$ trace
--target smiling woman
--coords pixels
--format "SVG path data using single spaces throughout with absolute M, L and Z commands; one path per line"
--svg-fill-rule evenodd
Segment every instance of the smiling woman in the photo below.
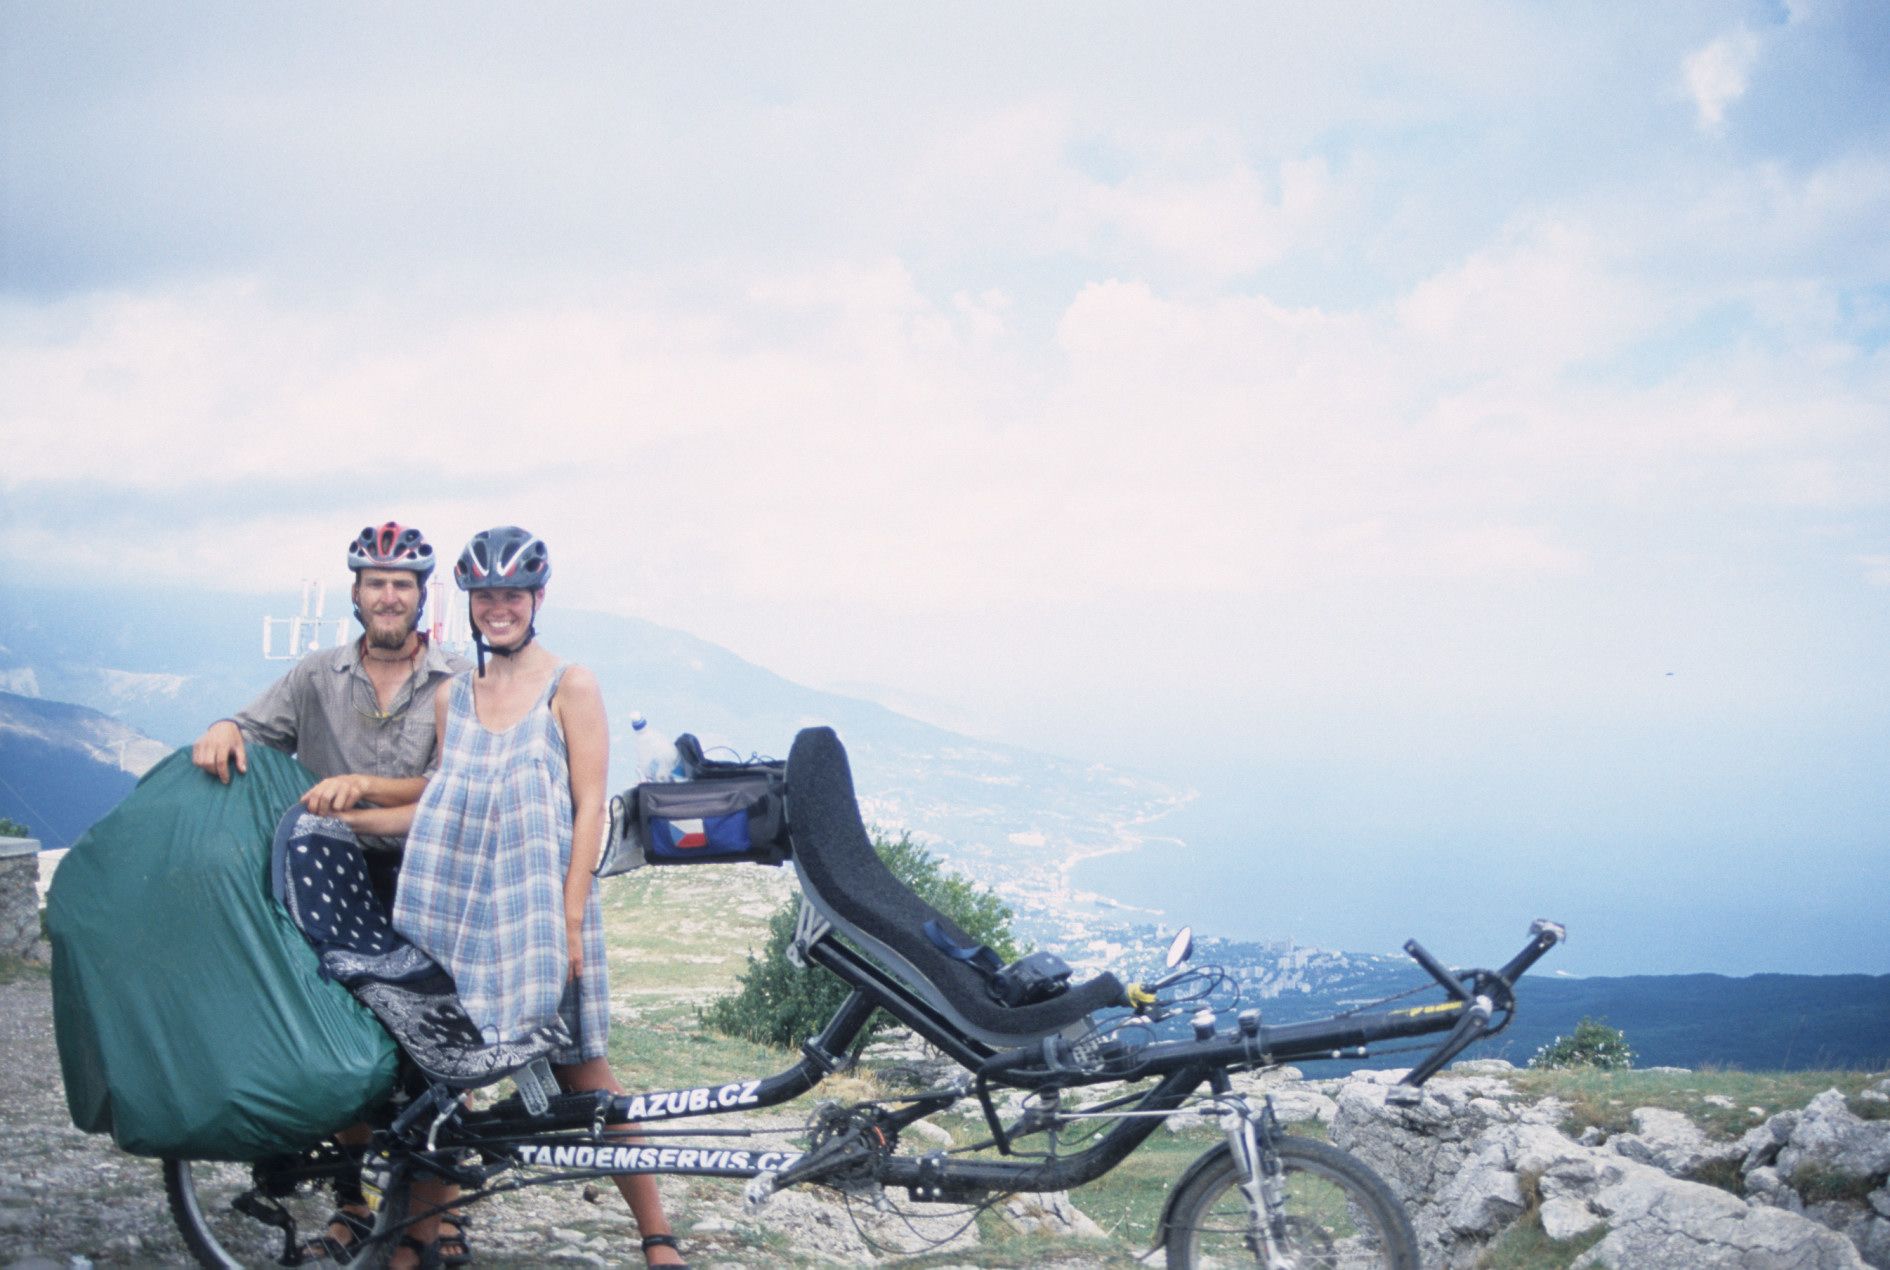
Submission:
M 417 804 L 352 817 L 356 829 L 382 828 L 384 819 L 410 832 L 393 918 L 396 929 L 450 973 L 468 1013 L 490 1043 L 512 1041 L 558 1024 L 569 1042 L 550 1056 L 565 1089 L 621 1091 L 607 1062 L 609 999 L 601 913 L 592 877 L 603 832 L 609 733 L 599 684 L 589 670 L 564 662 L 534 638 L 552 567 L 545 543 L 514 525 L 476 533 L 460 555 L 453 576 L 467 596 L 481 663 L 474 674 L 458 676 L 438 704 L 440 764 Z M 677 1260 L 654 1181 L 643 1175 L 618 1178 L 654 1265 Z M 413 1234 L 422 1258 L 435 1239 L 435 1222 L 426 1221 Z M 451 1198 L 440 1186 L 423 1196 L 431 1205 Z

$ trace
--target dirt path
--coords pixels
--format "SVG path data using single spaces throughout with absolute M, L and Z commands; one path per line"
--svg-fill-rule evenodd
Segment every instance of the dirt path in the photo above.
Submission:
M 31 1265 L 70 1267 L 80 1258 L 97 1265 L 186 1265 L 187 1257 L 164 1204 L 159 1164 L 119 1152 L 107 1137 L 84 1134 L 72 1126 L 65 1104 L 53 1034 L 49 981 L 43 974 L 29 973 L 11 984 L 0 984 L 0 1267 Z

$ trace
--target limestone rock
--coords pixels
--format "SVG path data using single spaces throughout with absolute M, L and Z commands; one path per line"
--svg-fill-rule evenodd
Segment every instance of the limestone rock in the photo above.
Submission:
M 1618 1135 L 1609 1141 L 1609 1147 L 1618 1153 L 1676 1176 L 1690 1176 L 1709 1162 L 1742 1158 L 1746 1152 L 1741 1142 L 1714 1142 L 1685 1114 L 1658 1108 L 1640 1108 L 1632 1112 L 1633 1133 Z
M 1591 1210 L 1585 1202 L 1568 1198 L 1556 1198 L 1544 1202 L 1540 1210 L 1540 1218 L 1545 1234 L 1552 1240 L 1567 1240 L 1586 1233 L 1606 1220 Z
M 1890 1174 L 1890 1121 L 1865 1121 L 1850 1111 L 1843 1095 L 1833 1088 L 1820 1094 L 1803 1110 L 1778 1156 L 1778 1169 L 1789 1184 L 1800 1171 L 1812 1165 L 1846 1177 L 1865 1178 Z
M 1531 1186 L 1538 1192 L 1544 1231 L 1564 1239 L 1606 1223 L 1609 1231 L 1579 1263 L 1586 1266 L 1801 1267 L 1824 1270 L 1865 1266 L 1858 1250 L 1877 1234 L 1850 1211 L 1842 1234 L 1799 1215 L 1786 1204 L 1749 1203 L 1709 1186 L 1672 1177 L 1658 1165 L 1692 1169 L 1705 1158 L 1738 1159 L 1752 1152 L 1778 1154 L 1792 1138 L 1784 1126 L 1761 1126 L 1746 1142 L 1717 1144 L 1671 1113 L 1636 1114 L 1635 1131 L 1606 1146 L 1577 1144 L 1554 1127 L 1561 1109 L 1550 1102 L 1522 1106 L 1507 1089 L 1490 1089 L 1488 1078 L 1442 1076 L 1428 1083 L 1415 1103 L 1399 1104 L 1381 1079 L 1349 1081 L 1338 1093 L 1332 1140 L 1372 1166 L 1408 1206 L 1426 1265 L 1458 1270 L 1475 1265 L 1494 1236 L 1525 1211 Z M 1790 1194 L 1775 1169 L 1757 1179 Z
M 1691 1270 L 1737 1270 L 1760 1265 L 1792 1266 L 1800 1270 L 1862 1270 L 1865 1264 L 1850 1241 L 1798 1216 L 1779 1209 L 1748 1206 L 1717 1188 L 1670 1178 L 1650 1166 L 1624 1161 L 1617 1181 L 1600 1189 L 1589 1205 L 1607 1220 L 1610 1228 L 1607 1236 L 1574 1264 L 1579 1267 L 1687 1266 Z
M 902 1137 L 911 1139 L 936 1147 L 949 1147 L 953 1145 L 953 1138 L 948 1129 L 921 1119 L 902 1130 Z
M 1091 1238 L 1100 1240 L 1106 1237 L 1100 1227 L 1072 1204 L 1066 1191 L 1050 1193 L 1013 1195 L 1004 1202 L 1002 1213 L 1007 1223 L 1021 1232 L 1063 1238 Z

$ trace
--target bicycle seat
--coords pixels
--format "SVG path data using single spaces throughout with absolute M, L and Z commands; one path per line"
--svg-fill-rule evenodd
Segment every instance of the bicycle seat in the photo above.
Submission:
M 1076 1026 L 1095 1010 L 1123 1003 L 1123 984 L 1106 972 L 1049 1000 L 1030 1005 L 1006 1006 L 993 999 L 981 972 L 948 954 L 926 930 L 928 922 L 960 945 L 976 942 L 898 879 L 877 855 L 861 818 L 845 749 L 831 728 L 802 729 L 792 745 L 786 771 L 789 828 L 795 866 L 806 901 L 838 931 L 879 962 L 905 986 L 972 1037 L 999 1048 L 1017 1047 Z

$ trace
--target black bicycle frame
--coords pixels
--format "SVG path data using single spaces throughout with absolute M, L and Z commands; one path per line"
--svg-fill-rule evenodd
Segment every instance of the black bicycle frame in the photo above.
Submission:
M 407 1152 L 417 1170 L 475 1186 L 519 1163 L 553 1171 L 522 1185 L 630 1174 L 667 1174 L 743 1179 L 774 1172 L 789 1181 L 808 1153 L 667 1140 L 684 1136 L 728 1139 L 749 1136 L 747 1129 L 665 1130 L 647 1126 L 672 1120 L 779 1105 L 799 1097 L 841 1066 L 875 1010 L 883 1010 L 978 1076 L 976 1090 L 1000 1153 L 1011 1154 L 1009 1134 L 999 1125 L 985 1086 L 990 1082 L 1039 1091 L 1150 1079 L 1158 1082 L 1134 1098 L 1130 1113 L 1086 1149 L 1069 1156 L 974 1160 L 943 1155 L 895 1156 L 884 1142 L 872 1167 L 874 1181 L 907 1188 L 915 1200 L 963 1201 L 985 1193 L 1060 1191 L 1080 1187 L 1114 1169 L 1201 1086 L 1219 1073 L 1287 1062 L 1364 1056 L 1371 1042 L 1451 1031 L 1451 1035 L 1406 1080 L 1416 1085 L 1486 1030 L 1492 1012 L 1512 1008 L 1509 985 L 1561 938 L 1559 928 L 1536 931 L 1530 944 L 1498 972 L 1449 973 L 1415 943 L 1406 947 L 1453 998 L 1439 1005 L 1363 1013 L 1272 1028 L 1254 1021 L 1210 1038 L 1121 1047 L 1120 1061 L 1084 1066 L 1056 1062 L 1054 1045 L 999 1053 L 963 1034 L 945 1016 L 831 934 L 812 943 L 805 955 L 854 989 L 794 1066 L 773 1075 L 712 1085 L 614 1095 L 602 1092 L 563 1095 L 536 1117 L 514 1099 L 485 1111 L 466 1111 L 445 1087 L 434 1087 L 403 1110 L 390 1131 L 397 1140 L 419 1132 L 431 1112 L 425 1149 Z M 916 1097 L 914 1106 L 884 1118 L 892 1132 L 971 1093 L 969 1084 Z M 463 1150 L 479 1151 L 491 1167 L 457 1166 L 453 1157 Z

